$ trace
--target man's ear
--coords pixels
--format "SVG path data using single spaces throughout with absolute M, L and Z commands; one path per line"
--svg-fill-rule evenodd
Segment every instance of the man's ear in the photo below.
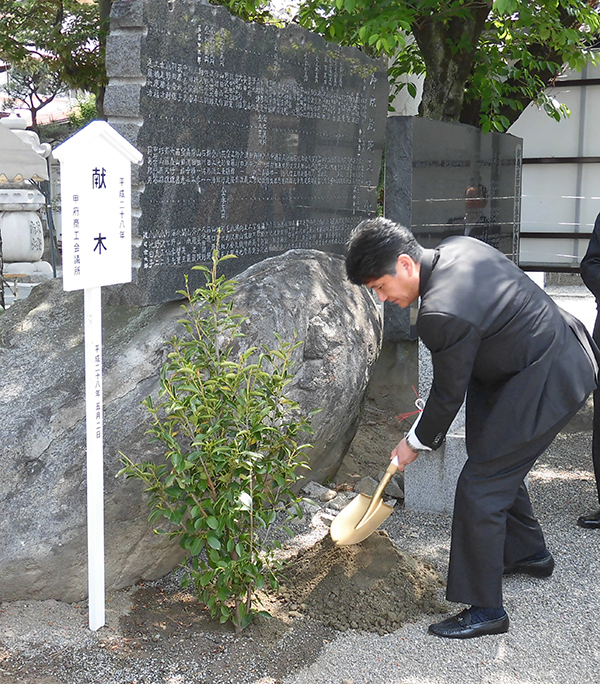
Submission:
M 408 255 L 403 253 L 398 256 L 397 261 L 397 269 L 405 269 L 408 275 L 411 276 L 413 275 L 415 264 L 414 260 Z

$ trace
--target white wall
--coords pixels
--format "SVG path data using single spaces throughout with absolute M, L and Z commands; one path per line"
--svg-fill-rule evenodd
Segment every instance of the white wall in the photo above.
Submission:
M 590 65 L 580 73 L 570 72 L 558 80 L 555 88 L 549 90 L 549 94 L 561 103 L 565 103 L 571 111 L 570 117 L 557 122 L 532 103 L 508 131 L 523 139 L 523 192 L 521 222 L 521 233 L 590 233 L 600 209 L 600 162 L 588 159 L 592 157 L 600 158 L 600 66 Z M 549 261 L 565 268 L 576 268 L 587 249 L 587 239 L 536 239 L 521 237 L 520 261 L 522 265 L 538 266 Z M 527 163 L 528 159 L 540 158 L 565 159 L 562 163 Z M 582 83 L 591 79 L 599 80 L 598 84 L 577 85 L 572 84 L 560 85 L 566 81 L 578 81 Z

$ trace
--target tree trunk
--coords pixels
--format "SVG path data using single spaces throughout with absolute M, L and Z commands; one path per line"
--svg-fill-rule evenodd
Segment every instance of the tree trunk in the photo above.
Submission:
M 422 101 L 419 107 L 419 114 L 424 117 L 436 120 L 449 121 L 459 121 L 463 104 L 465 88 L 472 66 L 478 40 L 484 28 L 486 19 L 492 7 L 492 2 L 482 0 L 471 7 L 469 13 L 445 18 L 440 15 L 425 17 L 413 27 L 413 33 L 421 51 L 426 67 L 426 76 L 424 84 Z M 456 48 L 460 43 L 461 49 Z

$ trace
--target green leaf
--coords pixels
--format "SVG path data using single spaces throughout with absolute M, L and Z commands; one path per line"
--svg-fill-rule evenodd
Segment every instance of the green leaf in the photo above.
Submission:
M 493 7 L 496 12 L 501 15 L 506 14 L 512 14 L 517 10 L 518 4 L 517 0 L 495 0 Z
M 212 549 L 219 550 L 221 547 L 221 543 L 219 539 L 215 536 L 211 535 L 207 535 L 206 540 L 208 544 Z
M 195 537 L 190 543 L 186 545 L 188 550 L 192 556 L 197 556 L 201 552 L 204 547 L 204 542 L 202 537 Z

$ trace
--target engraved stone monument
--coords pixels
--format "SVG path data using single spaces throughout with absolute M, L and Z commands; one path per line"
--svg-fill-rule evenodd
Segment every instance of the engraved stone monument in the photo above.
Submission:
M 199 0 L 116 0 L 113 4 L 107 50 L 107 70 L 110 81 L 104 102 L 109 122 L 145 155 L 139 178 L 133 246 L 134 282 L 112 289 L 112 300 L 143 304 L 174 300 L 188 273 L 194 286 L 192 266 L 209 260 L 220 230 L 220 252 L 237 254 L 238 258 L 225 263 L 236 271 L 290 248 L 311 248 L 340 253 L 351 229 L 361 220 L 374 214 L 385 127 L 388 87 L 384 62 L 371 60 L 358 50 L 326 43 L 319 37 L 292 25 L 285 30 L 246 23 L 232 16 L 225 8 L 211 6 Z

